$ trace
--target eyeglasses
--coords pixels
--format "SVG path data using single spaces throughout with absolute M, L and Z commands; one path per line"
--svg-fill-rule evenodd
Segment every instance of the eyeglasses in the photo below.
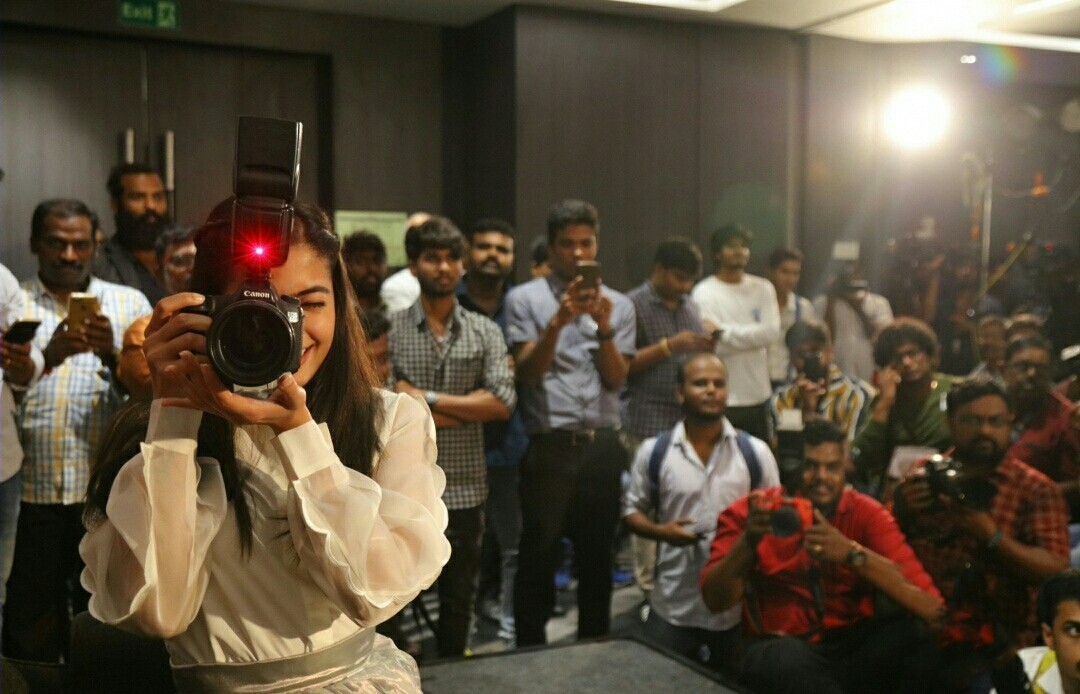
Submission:
M 179 253 L 171 256 L 166 260 L 168 265 L 178 268 L 187 268 L 192 267 L 195 259 L 195 252 L 190 252 L 188 253 Z
M 958 415 L 955 420 L 963 426 L 971 428 L 981 428 L 987 425 L 996 429 L 1000 429 L 1008 427 L 1011 422 L 1011 418 L 1006 415 L 999 415 L 987 417 L 983 417 L 975 415 Z
M 70 246 L 77 254 L 86 253 L 93 249 L 94 245 L 93 241 L 89 239 L 82 239 L 75 241 L 66 241 L 60 238 L 51 236 L 44 238 L 41 242 L 43 247 L 50 251 L 58 253 L 64 253 Z

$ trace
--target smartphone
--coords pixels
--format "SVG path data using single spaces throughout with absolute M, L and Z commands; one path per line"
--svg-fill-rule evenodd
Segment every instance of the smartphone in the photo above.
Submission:
M 96 315 L 100 312 L 100 306 L 97 297 L 91 294 L 78 292 L 70 294 L 68 302 L 68 313 L 67 320 L 69 326 L 82 326 L 86 320 Z
M 37 330 L 41 324 L 41 320 L 19 320 L 12 324 L 3 335 L 3 340 L 12 344 L 24 344 L 30 341 L 35 335 Z
M 579 261 L 577 264 L 577 274 L 583 278 L 580 287 L 584 289 L 596 289 L 600 286 L 601 272 L 601 266 L 599 262 L 595 261 Z

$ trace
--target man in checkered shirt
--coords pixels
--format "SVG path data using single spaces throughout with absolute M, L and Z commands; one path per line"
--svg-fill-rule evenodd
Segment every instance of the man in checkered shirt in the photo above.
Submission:
M 1061 491 L 1050 479 L 1006 452 L 1013 417 L 1003 389 L 988 379 L 970 379 L 953 386 L 947 396 L 948 424 L 956 447 L 949 454 L 961 463 L 966 502 L 943 494 L 934 497 L 927 476 L 927 461 L 919 461 L 897 489 L 895 509 L 897 520 L 921 562 L 947 601 L 950 611 L 946 624 L 948 636 L 972 653 L 976 662 L 982 657 L 991 658 L 1005 648 L 1034 646 L 1039 630 L 1034 608 L 1035 592 L 1042 581 L 1069 567 L 1069 548 L 1067 530 L 1068 515 Z
M 436 636 L 439 655 L 445 657 L 465 654 L 477 586 L 484 521 L 483 508 L 487 496 L 486 469 L 482 424 L 488 421 L 508 419 L 517 401 L 506 346 L 500 328 L 487 317 L 463 309 L 457 302 L 455 290 L 462 276 L 465 238 L 449 219 L 433 217 L 406 232 L 405 244 L 409 270 L 416 276 L 421 290 L 420 299 L 409 308 L 392 316 L 391 351 L 397 390 L 426 400 L 435 422 L 439 464 L 447 476 L 443 499 L 450 513 L 446 532 L 453 551 L 438 580 L 439 622 Z
M 38 661 L 58 661 L 68 645 L 68 616 L 86 609 L 88 595 L 80 588 L 79 577 L 82 567 L 77 548 L 84 533 L 81 516 L 88 481 L 90 460 L 108 419 L 124 401 L 116 374 L 121 338 L 133 321 L 152 310 L 141 291 L 91 277 L 91 260 L 95 251 L 91 210 L 78 200 L 49 200 L 39 204 L 32 215 L 31 247 L 39 262 L 38 275 L 22 283 L 24 318 L 42 321 L 33 341 L 44 355 L 44 374 L 24 395 L 17 412 L 20 439 L 25 452 L 22 504 L 18 521 L 13 565 L 5 604 L 3 644 L 5 656 Z M 68 298 L 74 292 L 86 292 L 97 298 L 100 312 L 77 326 L 68 319 Z

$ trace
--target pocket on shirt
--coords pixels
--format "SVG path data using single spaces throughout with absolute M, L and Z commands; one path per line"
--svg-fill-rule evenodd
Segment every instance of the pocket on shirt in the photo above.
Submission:
M 444 368 L 444 379 L 447 392 L 455 393 L 465 393 L 480 387 L 483 381 L 483 355 L 471 355 L 469 356 L 451 356 L 447 358 Z

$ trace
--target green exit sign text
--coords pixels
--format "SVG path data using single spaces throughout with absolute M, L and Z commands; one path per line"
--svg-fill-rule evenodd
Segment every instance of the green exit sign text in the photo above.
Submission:
M 148 27 L 171 30 L 179 30 L 178 9 L 178 3 L 173 0 L 120 0 L 118 22 L 122 25 Z

